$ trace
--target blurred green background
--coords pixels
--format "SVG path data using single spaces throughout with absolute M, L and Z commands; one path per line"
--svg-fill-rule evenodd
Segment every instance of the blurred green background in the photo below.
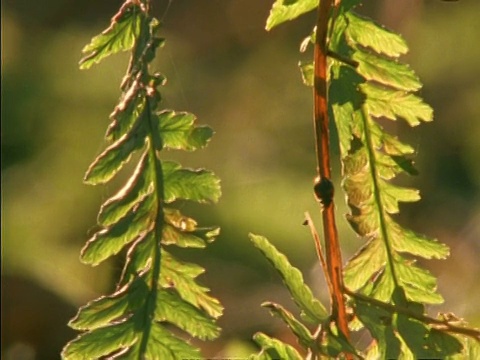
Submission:
M 183 205 L 183 210 L 205 224 L 221 225 L 222 233 L 215 243 L 203 251 L 185 250 L 182 257 L 202 264 L 208 271 L 201 279 L 227 308 L 220 322 L 224 332 L 218 341 L 201 345 L 206 356 L 240 356 L 251 350 L 249 340 L 258 329 L 283 337 L 284 326 L 259 305 L 269 299 L 290 306 L 291 301 L 275 273 L 248 242 L 248 231 L 265 235 L 299 267 L 318 295 L 326 300 L 325 289 L 308 229 L 301 225 L 306 210 L 318 221 L 319 215 L 311 190 L 315 167 L 311 122 L 311 92 L 302 85 L 296 62 L 308 55 L 298 53 L 299 43 L 310 32 L 315 16 L 308 15 L 268 33 L 263 28 L 272 0 L 173 0 L 167 13 L 168 1 L 152 1 L 155 14 L 164 21 L 163 34 L 168 41 L 154 66 L 170 80 L 163 91 L 165 107 L 193 112 L 201 122 L 211 125 L 217 133 L 207 149 L 194 153 L 166 153 L 184 165 L 213 169 L 222 180 L 223 195 L 219 204 L 212 206 Z M 127 54 L 112 57 L 87 72 L 78 70 L 80 51 L 90 38 L 105 28 L 122 1 L 24 0 L 2 1 L 2 130 L 2 359 L 56 359 L 62 346 L 76 334 L 65 325 L 79 306 L 112 289 L 121 267 L 121 261 L 110 261 L 93 269 L 78 261 L 80 249 L 92 233 L 99 206 L 118 187 L 119 181 L 104 187 L 89 187 L 81 183 L 85 169 L 104 146 L 103 136 L 119 94 L 119 84 L 127 64 Z M 430 311 L 452 311 L 479 327 L 480 323 L 480 240 L 480 57 L 478 16 L 480 3 L 476 0 L 447 3 L 436 0 L 380 0 L 358 9 L 403 34 L 412 48 L 406 59 L 425 82 L 421 95 L 435 108 L 435 121 L 412 130 L 400 122 L 386 124 L 390 130 L 416 147 L 419 177 L 399 179 L 403 183 L 420 188 L 423 200 L 403 207 L 399 222 L 417 231 L 438 238 L 451 246 L 451 257 L 445 261 L 431 261 L 424 263 L 437 277 L 446 303 Z M 345 209 L 343 194 L 337 190 L 338 225 L 346 259 L 362 244 L 344 222 Z M 339 165 L 333 167 L 339 179 Z

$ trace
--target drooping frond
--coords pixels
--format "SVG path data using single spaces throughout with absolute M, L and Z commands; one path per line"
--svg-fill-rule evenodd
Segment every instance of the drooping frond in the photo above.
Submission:
M 417 258 L 430 259 L 445 259 L 449 254 L 449 248 L 436 240 L 415 232 L 398 223 L 396 216 L 400 210 L 400 203 L 419 201 L 419 190 L 398 185 L 394 180 L 399 174 L 417 175 L 417 171 L 413 165 L 414 148 L 386 131 L 382 125 L 386 122 L 400 119 L 413 127 L 433 120 L 433 109 L 417 94 L 423 85 L 413 70 L 407 65 L 400 62 L 399 57 L 409 51 L 406 42 L 401 36 L 353 12 L 360 0 L 332 1 L 332 9 L 329 17 L 327 43 L 328 66 L 329 72 L 327 77 L 329 113 L 336 125 L 343 169 L 343 186 L 350 209 L 347 219 L 354 230 L 366 243 L 346 264 L 343 279 L 355 317 L 368 329 L 375 340 L 367 351 L 367 358 L 444 358 L 465 351 L 471 345 L 463 338 L 449 333 L 466 334 L 478 340 L 478 331 L 453 326 L 451 322 L 430 318 L 425 315 L 424 304 L 440 304 L 443 300 L 436 290 L 436 279 L 430 272 L 416 265 Z M 267 31 L 280 24 L 294 19 L 318 6 L 319 1 L 299 0 L 287 1 L 279 0 L 273 4 L 266 26 Z M 319 80 L 314 61 L 303 61 L 299 64 L 304 84 L 314 86 Z M 299 339 L 303 338 L 297 324 L 292 322 L 288 313 L 281 308 L 268 306 L 290 326 Z M 311 43 L 318 47 L 314 31 L 301 44 L 300 48 L 303 53 Z M 355 355 L 346 341 L 338 348 Z M 330 342 L 339 342 L 338 337 Z M 467 345 L 462 351 L 462 342 Z M 264 351 L 269 347 L 262 344 Z
M 160 101 L 158 86 L 164 83 L 163 75 L 149 73 L 149 63 L 153 60 L 156 49 L 163 44 L 163 39 L 156 37 L 158 22 L 148 14 L 148 2 L 126 1 L 107 29 L 83 49 L 87 56 L 81 60 L 81 68 L 87 68 L 109 55 L 119 51 L 132 50 L 130 65 L 122 85 L 122 96 L 111 117 L 112 121 L 106 135 L 108 146 L 91 164 L 85 176 L 85 182 L 94 185 L 107 183 L 133 158 L 139 158 L 134 172 L 119 191 L 103 203 L 98 216 L 99 229 L 87 242 L 81 253 L 81 259 L 85 264 L 96 265 L 122 251 L 126 253 L 124 269 L 114 293 L 97 299 L 82 307 L 69 325 L 82 333 L 65 346 L 61 356 L 66 359 L 90 359 L 104 357 L 115 358 L 168 359 L 199 358 L 200 352 L 185 338 L 192 337 L 207 340 L 215 339 L 221 331 L 215 321 L 224 312 L 221 304 L 209 294 L 209 289 L 199 284 L 196 278 L 205 271 L 198 265 L 182 262 L 167 251 L 168 246 L 202 248 L 219 234 L 218 228 L 199 228 L 195 220 L 182 214 L 175 206 L 176 200 L 188 200 L 203 203 L 216 202 L 221 194 L 219 180 L 212 172 L 202 169 L 186 169 L 177 163 L 161 159 L 162 150 L 169 149 L 192 151 L 205 147 L 214 133 L 208 126 L 197 126 L 195 116 L 188 113 L 157 109 Z M 172 325 L 186 334 L 181 337 L 181 332 L 172 330 Z

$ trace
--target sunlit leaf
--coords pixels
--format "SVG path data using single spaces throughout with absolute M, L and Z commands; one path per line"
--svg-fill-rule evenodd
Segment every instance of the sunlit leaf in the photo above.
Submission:
M 440 359 L 444 358 L 448 355 L 451 355 L 460 352 L 462 349 L 462 344 L 453 336 L 447 333 L 432 329 L 427 325 L 417 320 L 401 314 L 398 314 L 395 321 L 395 325 L 398 332 L 416 358 L 424 358 L 429 359 L 433 358 Z
M 396 61 L 384 58 L 358 49 L 351 58 L 359 63 L 357 70 L 360 75 L 364 76 L 367 80 L 371 80 L 398 89 L 406 91 L 415 91 L 421 88 L 422 85 L 417 76 L 409 66 Z
M 81 335 L 69 343 L 62 351 L 62 358 L 69 360 L 97 359 L 121 351 L 125 348 L 130 346 L 138 340 L 138 335 L 135 331 L 133 321 L 127 321 L 122 323 L 96 329 Z
M 102 206 L 98 215 L 98 221 L 100 225 L 107 226 L 113 224 L 123 217 L 146 196 L 153 192 L 153 184 L 151 184 L 153 176 L 151 167 L 148 162 L 149 158 L 147 150 L 145 151 L 138 163 L 134 172 L 125 185 L 113 196 L 106 201 Z
M 303 82 L 306 86 L 313 87 L 314 83 L 314 69 L 313 62 L 309 61 L 310 62 L 301 62 L 300 61 L 299 66 L 301 73 Z
M 127 163 L 134 151 L 138 150 L 144 146 L 145 142 L 145 129 L 141 127 L 133 129 L 103 151 L 94 161 L 90 166 L 85 175 L 84 180 L 87 184 L 95 185 L 107 182 L 114 177 L 121 168 Z
M 152 206 L 153 197 L 147 197 L 123 218 L 109 228 L 103 229 L 98 232 L 90 239 L 82 250 L 81 258 L 83 262 L 94 265 L 96 265 L 107 258 L 118 253 L 125 245 L 135 240 L 140 236 L 144 236 L 151 222 Z
M 408 299 L 412 301 L 433 304 L 439 304 L 443 302 L 443 297 L 436 292 L 437 285 L 436 278 L 431 273 L 414 265 L 414 262 L 405 260 L 399 258 L 396 262 L 395 271 Z
M 83 48 L 82 53 L 87 54 L 80 62 L 80 69 L 88 69 L 95 63 L 99 62 L 106 57 L 117 52 L 130 50 L 134 45 L 136 37 L 138 37 L 143 13 L 139 6 L 129 1 L 126 6 L 122 6 L 121 10 L 112 19 L 111 26 L 97 36 L 93 38 L 89 44 Z
M 280 305 L 270 302 L 265 302 L 261 306 L 268 308 L 272 313 L 280 318 L 285 322 L 295 335 L 301 345 L 306 348 L 313 346 L 315 341 L 309 330 L 287 310 Z
M 420 199 L 419 191 L 415 189 L 408 188 L 402 187 L 397 186 L 385 181 L 380 180 L 378 184 L 381 191 L 381 198 L 385 211 L 391 214 L 399 213 L 399 202 L 414 202 Z
M 274 246 L 269 243 L 267 239 L 261 236 L 250 234 L 250 238 L 253 243 L 275 267 L 281 276 L 291 295 L 296 304 L 298 305 L 306 318 L 309 322 L 316 323 L 324 321 L 328 316 L 325 307 L 321 304 L 319 300 L 314 297 L 309 287 L 304 282 L 303 276 L 299 270 L 291 265 L 286 257 L 277 250 Z
M 190 151 L 205 147 L 213 134 L 213 130 L 207 126 L 195 126 L 196 117 L 192 114 L 188 113 L 176 113 L 172 111 L 164 111 L 157 114 L 157 120 L 156 125 L 159 127 L 156 129 L 162 141 L 162 145 L 167 148 L 174 149 L 181 149 Z
M 372 239 L 357 252 L 348 262 L 344 269 L 344 280 L 347 287 L 353 290 L 357 290 L 370 280 L 373 279 L 373 275 L 377 273 L 385 264 L 387 260 L 385 249 L 379 236 Z
M 143 357 L 147 359 L 196 359 L 200 358 L 200 352 L 198 348 L 181 339 L 174 335 L 168 330 L 156 322 L 152 322 L 152 326 L 145 353 L 143 354 L 138 351 L 134 351 L 129 354 L 128 358 L 139 358 Z
M 422 99 L 411 93 L 403 91 L 384 88 L 370 83 L 360 85 L 362 90 L 366 95 L 366 107 L 371 115 L 377 117 L 384 117 L 395 121 L 398 117 L 404 119 L 412 126 L 419 125 L 421 121 L 431 121 L 433 118 L 433 109 L 422 101 Z
M 197 170 L 186 169 L 181 167 L 178 163 L 167 161 L 163 161 L 162 166 L 164 181 L 164 202 L 169 203 L 179 199 L 191 200 L 199 202 L 216 202 L 221 195 L 220 184 L 220 180 L 211 172 L 203 169 Z
M 250 357 L 250 360 L 270 360 L 281 359 L 298 360 L 302 360 L 303 358 L 297 351 L 294 347 L 284 343 L 277 339 L 268 336 L 262 333 L 257 333 L 253 336 L 254 340 L 262 349 L 260 353 Z
M 382 132 L 381 140 L 385 153 L 392 156 L 399 156 L 411 154 L 415 151 L 413 147 L 400 141 L 394 136 L 388 134 L 388 133 Z
M 110 117 L 112 121 L 107 130 L 106 137 L 108 141 L 116 141 L 131 129 L 131 128 L 145 110 L 146 101 L 145 96 L 145 90 L 140 85 L 138 81 L 135 81 L 122 96 L 122 97 L 119 103 L 115 108 Z
M 346 16 L 348 20 L 348 26 L 345 35 L 349 41 L 362 46 L 372 48 L 375 52 L 385 54 L 392 57 L 396 57 L 408 52 L 408 48 L 404 39 L 399 35 L 385 28 L 371 20 L 364 18 L 353 12 L 347 12 Z
M 379 359 L 395 359 L 399 358 L 400 350 L 400 342 L 395 335 L 392 325 L 392 314 L 387 311 L 386 310 L 372 304 L 358 300 L 356 300 L 355 305 L 356 314 L 362 322 L 376 339 L 376 351 Z
M 270 30 L 274 27 L 287 21 L 293 20 L 301 15 L 310 11 L 314 9 L 318 6 L 319 0 L 276 0 L 271 9 L 266 25 L 266 30 Z
M 358 92 L 358 86 L 366 80 L 349 67 L 335 63 L 331 65 L 332 76 L 329 88 L 329 93 L 330 97 L 329 102 L 330 110 L 338 130 L 339 136 L 341 154 L 344 157 L 349 154 L 354 136 L 359 137 L 358 130 L 358 125 L 363 126 L 361 118 L 361 108 L 364 102 L 364 95 Z
M 121 289 L 114 294 L 109 296 L 103 296 L 81 307 L 76 317 L 69 322 L 69 326 L 77 330 L 92 330 L 107 325 L 114 320 L 119 321 L 124 317 L 128 317 L 131 312 L 143 305 L 148 291 L 148 288 L 145 283 L 141 278 L 137 278 L 130 284 Z
M 196 283 L 195 279 L 204 272 L 203 268 L 195 264 L 180 262 L 164 250 L 162 253 L 162 262 L 161 266 L 163 270 L 160 275 L 160 282 L 163 288 L 174 287 L 183 299 L 193 305 L 204 310 L 214 318 L 218 318 L 223 312 L 223 308 L 218 300 L 208 295 L 209 289 Z
M 354 347 L 342 332 L 338 331 L 338 328 L 333 323 L 329 323 L 331 324 L 325 330 L 324 337 L 322 340 L 321 347 L 322 353 L 326 355 L 330 358 L 338 358 L 341 353 L 349 352 L 347 353 L 358 355 L 357 351 Z
M 155 231 L 152 229 L 138 239 L 132 244 L 127 253 L 126 261 L 119 284 L 123 285 L 127 284 L 137 277 L 139 273 L 142 273 L 151 266 L 152 259 L 155 255 L 157 243 L 155 240 Z
M 220 332 L 220 328 L 215 324 L 214 319 L 203 313 L 197 308 L 190 304 L 185 302 L 176 292 L 167 289 L 159 292 L 157 298 L 157 304 L 155 310 L 155 321 L 166 321 L 176 326 L 194 336 L 204 340 L 217 338 Z
M 200 237 L 195 235 L 190 232 L 184 232 L 173 226 L 166 224 L 163 228 L 162 243 L 166 245 L 176 245 L 180 247 L 188 248 L 204 248 L 206 245 L 205 241 Z
M 463 346 L 463 348 L 461 352 L 457 354 L 450 355 L 445 357 L 446 360 L 456 360 L 475 359 L 480 358 L 480 341 L 469 337 L 457 337 L 457 340 L 460 340 Z
M 207 243 L 214 241 L 220 232 L 219 227 L 210 227 L 198 228 L 194 220 L 184 216 L 178 211 L 173 211 L 168 214 L 165 214 L 167 223 L 163 228 L 162 243 L 166 245 L 175 245 L 181 247 L 190 247 L 201 248 L 205 247 Z
M 388 225 L 391 236 L 392 244 L 395 250 L 399 252 L 403 252 L 422 257 L 426 259 L 445 259 L 449 254 L 449 250 L 448 246 L 437 241 L 428 238 L 423 235 L 418 234 L 410 230 L 404 228 L 392 221 Z

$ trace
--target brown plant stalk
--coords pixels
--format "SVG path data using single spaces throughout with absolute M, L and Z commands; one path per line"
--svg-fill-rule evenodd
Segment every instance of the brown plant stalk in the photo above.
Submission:
M 327 51 L 328 21 L 334 5 L 332 0 L 324 0 L 319 3 L 314 49 L 314 123 L 317 166 L 317 177 L 315 187 L 315 193 L 322 206 L 322 215 L 325 245 L 327 271 L 332 285 L 331 298 L 331 307 L 332 319 L 345 336 L 349 338 L 348 322 L 343 294 L 342 260 L 334 214 L 333 187 L 331 176 L 329 144 L 329 126 L 327 88 Z

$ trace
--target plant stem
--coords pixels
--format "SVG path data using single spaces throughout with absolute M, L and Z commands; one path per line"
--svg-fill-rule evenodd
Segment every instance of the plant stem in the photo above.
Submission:
M 329 291 L 329 293 L 333 293 L 333 287 L 329 275 L 328 269 L 326 263 L 325 257 L 324 257 L 321 243 L 320 236 L 319 236 L 309 212 L 305 213 L 306 220 L 305 224 L 308 225 L 313 239 L 314 239 L 317 255 L 320 261 L 325 278 Z
M 331 182 L 331 175 L 329 145 L 329 125 L 327 95 L 327 45 L 328 23 L 333 4 L 333 0 L 322 0 L 319 5 L 316 32 L 316 39 L 314 49 L 314 121 L 317 167 L 317 175 L 321 182 Z M 348 340 L 349 336 L 348 323 L 342 289 L 343 289 L 342 262 L 334 213 L 333 191 L 329 202 L 322 201 L 322 214 L 328 274 L 332 284 L 331 305 L 332 318 Z M 346 358 L 351 358 L 348 354 Z
M 380 307 L 392 313 L 398 313 L 431 325 L 431 326 L 448 332 L 465 335 L 477 340 L 480 341 L 480 330 L 465 327 L 457 326 L 446 320 L 438 319 L 416 313 L 407 308 L 401 306 L 389 304 L 367 296 L 352 291 L 346 288 L 344 288 L 345 293 L 358 300 L 369 303 L 375 306 Z

